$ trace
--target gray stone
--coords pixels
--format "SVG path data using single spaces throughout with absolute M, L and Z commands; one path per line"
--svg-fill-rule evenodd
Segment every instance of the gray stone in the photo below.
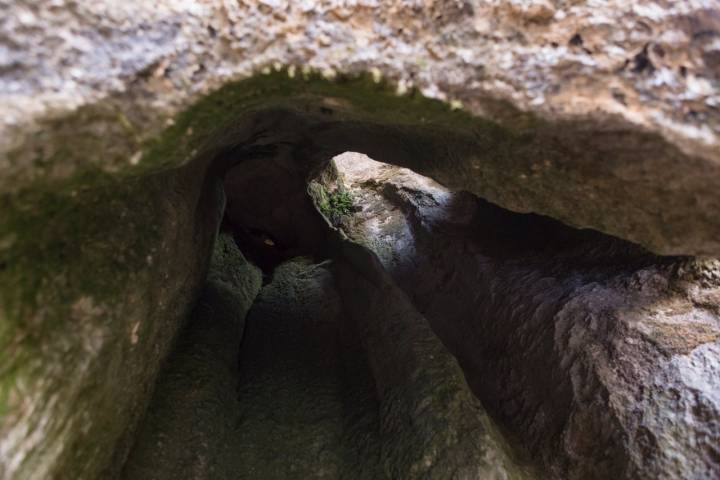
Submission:
M 511 210 L 542 213 L 579 227 L 589 227 L 641 244 L 660 254 L 717 255 L 720 251 L 718 47 L 718 8 L 712 0 L 685 2 L 608 2 L 602 6 L 564 1 L 462 1 L 360 0 L 341 5 L 334 1 L 197 2 L 189 0 L 152 2 L 0 0 L 0 242 L 0 478 L 93 478 L 123 462 L 158 373 L 201 288 L 221 208 L 219 176 L 229 168 L 254 159 L 277 159 L 300 179 L 319 172 L 331 156 L 351 149 L 426 174 L 454 189 L 465 189 Z M 669 285 L 647 295 L 684 298 L 672 274 L 650 263 L 635 270 L 651 272 L 636 282 L 644 287 L 658 275 Z M 709 296 L 699 278 L 714 278 L 705 263 L 686 288 Z M 581 292 L 560 282 L 543 290 L 553 307 L 552 292 Z M 499 285 L 515 296 L 513 282 Z M 547 433 L 543 422 L 533 435 Z M 583 275 L 583 286 L 596 281 Z
M 314 107 L 360 113 L 362 120 L 381 123 L 449 125 L 439 108 L 417 102 L 420 95 L 460 107 L 483 123 L 460 116 L 451 124 L 470 136 L 462 146 L 436 146 L 430 159 L 405 164 L 454 188 L 464 188 L 514 211 L 545 213 L 577 226 L 590 227 L 643 244 L 663 254 L 720 254 L 717 181 L 720 166 L 718 68 L 718 8 L 712 0 L 667 3 L 614 1 L 599 5 L 560 1 L 437 0 L 420 5 L 408 0 L 350 2 L 320 1 L 224 2 L 161 1 L 151 4 L 102 1 L 68 3 L 48 0 L 5 2 L 0 34 L 3 38 L 0 96 L 5 112 L 0 121 L 0 193 L 77 176 L 91 167 L 115 173 L 127 170 L 142 172 L 188 161 L 194 150 L 212 147 L 215 134 L 240 120 L 249 109 L 294 104 L 304 97 Z M 383 81 L 402 98 L 392 101 L 343 79 L 366 72 L 368 82 Z M 260 75 L 257 81 L 242 82 L 214 99 L 212 114 L 197 108 L 203 98 L 223 85 Z M 301 78 L 311 78 L 310 71 L 335 81 L 309 88 Z M 402 140 L 409 161 L 426 146 Z M 402 162 L 387 151 L 385 157 L 366 151 L 379 160 Z
M 397 286 L 372 252 L 364 247 L 345 240 L 334 245 L 334 257 L 339 260 L 336 270 L 338 287 L 349 317 L 354 324 L 366 350 L 380 401 L 381 460 L 386 478 L 471 480 L 476 478 L 501 480 L 537 478 L 533 468 L 514 455 L 478 400 L 471 394 L 457 362 L 431 330 L 427 321 Z
M 545 466 L 551 478 L 583 479 L 630 478 L 712 478 L 720 469 L 717 440 L 720 435 L 720 308 L 720 283 L 717 276 L 717 263 L 655 257 L 630 244 L 592 232 L 575 231 L 547 218 L 509 213 L 467 194 L 452 193 L 431 180 L 390 165 L 383 165 L 353 153 L 336 158 L 339 174 L 337 182 L 349 190 L 361 212 L 345 217 L 341 227 L 352 237 L 376 251 L 384 265 L 460 363 L 473 390 L 497 422 L 508 431 L 517 444 Z
M 15 202 L 21 213 L 3 218 L 24 241 L 13 248 L 11 256 L 3 256 L 0 280 L 0 479 L 96 479 L 108 467 L 122 462 L 133 438 L 134 430 L 148 404 L 158 372 L 194 302 L 203 279 L 223 206 L 223 194 L 219 181 L 203 182 L 204 166 L 194 164 L 174 172 L 69 193 L 35 192 L 33 203 Z
M 122 478 L 130 480 L 153 479 L 224 479 L 237 478 L 238 455 L 234 439 L 240 411 L 237 400 L 238 378 L 238 357 L 247 313 L 261 287 L 261 275 L 259 270 L 244 259 L 229 235 L 221 235 L 216 242 L 208 279 L 201 293 L 188 325 L 179 338 L 178 344 L 165 363 L 165 368 L 159 376 L 152 401 L 138 431 L 130 454 L 124 465 L 113 465 L 115 471 L 106 472 L 111 479 L 117 476 L 119 467 L 123 466 Z

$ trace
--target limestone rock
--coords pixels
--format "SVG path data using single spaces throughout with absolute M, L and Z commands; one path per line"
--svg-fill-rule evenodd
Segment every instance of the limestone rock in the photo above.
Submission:
M 717 264 L 656 257 L 630 244 L 595 233 L 575 231 L 542 216 L 512 214 L 465 194 L 454 194 L 427 178 L 353 154 L 336 158 L 340 182 L 344 182 L 361 211 L 346 218 L 342 226 L 351 236 L 377 252 L 385 266 L 461 364 L 470 385 L 497 422 L 509 431 L 518 445 L 546 466 L 551 478 L 575 479 L 640 478 L 711 478 L 719 471 L 717 438 L 720 434 L 720 315 Z
M 222 112 L 179 115 L 224 84 L 287 67 L 281 75 L 301 79 L 312 71 L 341 83 L 321 88 L 312 104 L 363 110 L 371 100 L 342 78 L 362 73 L 387 84 L 410 104 L 419 96 L 440 100 L 490 122 L 470 133 L 479 143 L 439 154 L 433 169 L 423 171 L 454 188 L 466 188 L 509 209 L 542 213 L 638 242 L 663 253 L 720 254 L 717 181 L 720 176 L 718 39 L 720 13 L 714 0 L 685 2 L 609 1 L 602 4 L 560 1 L 438 0 L 422 3 L 406 0 L 228 2 L 163 1 L 154 3 L 97 1 L 65 2 L 56 0 L 4 2 L 0 33 L 4 39 L 0 85 L 4 114 L 0 121 L 0 192 L 16 191 L 40 181 L 67 179 L 92 167 L 112 172 L 155 169 L 188 161 L 194 150 L 211 147 L 216 137 L 203 122 L 220 131 L 239 121 L 247 109 L 278 104 L 278 80 L 270 77 L 238 86 L 239 95 L 221 95 Z M 377 98 L 366 119 L 393 124 L 393 116 Z M 429 109 L 421 109 L 412 116 L 415 123 L 445 123 Z M 482 141 L 495 136 L 499 124 L 513 132 L 508 141 Z M 170 148 L 154 148 L 159 137 L 170 143 Z
M 159 370 L 200 288 L 221 208 L 220 175 L 246 161 L 275 158 L 294 163 L 292 174 L 304 179 L 321 170 L 332 156 L 350 149 L 423 173 L 454 189 L 465 189 L 510 210 L 545 214 L 572 225 L 591 228 L 642 244 L 659 254 L 720 255 L 720 164 L 718 92 L 718 8 L 714 0 L 607 2 L 461 0 L 321 1 L 130 1 L 0 0 L 0 347 L 0 476 L 93 478 L 124 457 Z M 660 277 L 668 286 L 649 292 L 649 299 L 683 303 L 694 312 L 699 304 L 686 290 L 653 260 L 633 272 L 646 272 L 638 286 Z M 669 342 L 670 363 L 707 347 L 674 341 L 657 324 L 642 335 Z M 542 292 L 573 292 L 582 312 L 598 304 L 565 275 Z M 613 281 L 632 281 L 627 269 L 601 285 L 618 295 L 607 301 L 638 305 L 636 294 Z M 682 379 L 648 342 L 654 373 Z M 662 425 L 649 427 L 641 443 L 662 452 Z M 707 340 L 713 321 L 705 319 L 687 337 Z M 502 277 L 512 292 L 515 270 Z M 714 413 L 712 397 L 700 410 Z M 633 422 L 618 419 L 616 433 Z M 705 286 L 697 298 L 713 297 Z M 583 276 L 585 288 L 597 280 Z
M 140 426 L 130 454 L 124 465 L 113 465 L 114 470 L 107 473 L 113 479 L 123 467 L 122 477 L 129 480 L 193 478 L 202 479 L 231 479 L 237 474 L 238 454 L 233 441 L 239 414 L 237 399 L 238 377 L 237 364 L 246 315 L 261 286 L 260 270 L 246 261 L 229 235 L 221 235 L 215 245 L 208 280 L 203 288 L 188 325 L 179 338 L 178 344 L 168 359 L 158 379 L 152 401 Z
M 374 254 L 363 246 L 344 240 L 337 243 L 334 255 L 339 262 L 336 268 L 338 287 L 347 308 L 346 314 L 363 342 L 379 397 L 381 458 L 386 478 L 431 479 L 468 479 L 479 478 L 517 480 L 536 478 L 535 470 L 515 456 L 477 398 L 472 395 L 457 362 L 431 330 L 428 322 L 408 298 L 397 286 Z
M 223 207 L 223 193 L 217 180 L 203 181 L 205 166 L 196 163 L 170 173 L 88 189 L 79 188 L 73 193 L 35 191 L 31 202 L 24 203 L 25 196 L 15 200 L 20 210 L 2 219 L 21 240 L 0 268 L 0 415 L 0 479 L 97 478 L 106 467 L 121 462 L 129 448 L 137 421 L 144 414 L 158 371 L 194 301 L 203 278 Z

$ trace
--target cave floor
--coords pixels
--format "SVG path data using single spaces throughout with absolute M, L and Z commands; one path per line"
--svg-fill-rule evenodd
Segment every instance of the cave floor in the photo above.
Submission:
M 237 427 L 237 453 L 244 468 L 237 478 L 379 478 L 378 406 L 370 373 L 359 344 L 353 346 L 353 339 L 341 338 L 342 306 L 330 273 L 323 265 L 309 265 L 300 260 L 283 264 L 274 272 L 273 281 L 262 289 L 248 316 L 241 350 L 239 402 L 240 418 Z

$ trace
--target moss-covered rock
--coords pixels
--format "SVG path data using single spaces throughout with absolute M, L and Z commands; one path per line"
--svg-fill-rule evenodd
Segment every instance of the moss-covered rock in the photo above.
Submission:
M 146 408 L 160 364 L 169 350 L 195 298 L 206 269 L 209 253 L 223 208 L 223 192 L 217 179 L 203 180 L 206 165 L 197 163 L 163 174 L 123 180 L 93 179 L 93 186 L 72 185 L 63 190 L 36 191 L 5 200 L 1 231 L 5 240 L 0 253 L 0 382 L 0 452 L 0 475 L 4 478 L 96 478 L 108 467 L 122 462 L 136 424 Z
M 293 2 L 205 3 L 199 5 L 162 0 L 150 5 L 104 1 L 58 6 L 51 0 L 14 1 L 3 24 L 9 59 L 0 77 L 5 115 L 0 118 L 0 193 L 13 192 L 70 179 L 94 169 L 117 175 L 127 171 L 148 172 L 189 161 L 194 154 L 222 143 L 223 132 L 231 136 L 231 143 L 303 144 L 320 134 L 314 153 L 330 153 L 326 149 L 360 150 L 379 160 L 411 167 L 454 188 L 464 188 L 512 210 L 546 214 L 577 226 L 594 228 L 644 245 L 665 254 L 719 254 L 720 226 L 715 213 L 720 205 L 716 185 L 720 172 L 717 55 L 717 8 L 712 2 L 674 3 L 654 8 L 637 8 L 627 2 L 613 0 L 601 6 L 547 1 L 534 5 L 509 2 L 435 0 L 418 9 L 414 1 L 398 0 L 369 9 L 360 1 L 340 8 L 332 2 L 319 2 L 311 8 Z M 250 116 L 260 129 L 253 135 L 233 135 L 233 125 L 251 112 L 279 108 L 320 114 L 324 123 L 341 118 L 373 123 L 348 129 L 318 127 L 307 138 L 287 134 L 278 142 L 268 141 L 267 133 L 290 126 L 297 117 L 285 117 L 284 126 Z M 435 125 L 414 136 L 383 127 L 397 125 Z M 469 141 L 458 145 L 455 134 L 469 134 Z M 659 31 L 676 32 L 658 39 Z
M 159 377 L 150 407 L 138 431 L 137 438 L 123 471 L 123 478 L 130 480 L 152 479 L 161 480 L 172 480 L 180 478 L 225 479 L 236 478 L 237 472 L 242 470 L 235 442 L 240 406 L 237 401 L 238 375 L 238 359 L 246 315 L 260 288 L 262 279 L 259 269 L 245 260 L 230 236 L 222 234 L 216 242 L 208 276 L 190 320 Z
M 107 1 L 58 4 L 50 0 L 18 0 L 2 19 L 8 61 L 0 72 L 0 94 L 5 111 L 0 120 L 0 473 L 4 476 L 91 478 L 123 456 L 132 431 L 147 402 L 157 372 L 198 290 L 221 206 L 217 175 L 249 158 L 283 157 L 300 165 L 292 173 L 310 179 L 334 155 L 350 149 L 421 172 L 452 188 L 468 190 L 510 209 L 544 213 L 576 226 L 590 227 L 640 243 L 659 253 L 717 255 L 720 251 L 717 83 L 713 51 L 714 9 L 677 3 L 656 9 L 638 9 L 626 2 L 612 2 L 600 10 L 577 4 L 569 10 L 552 1 L 531 9 L 485 2 L 436 1 L 419 10 L 412 1 L 382 2 L 376 10 L 323 3 L 307 11 L 294 2 L 160 2 L 125 4 Z M 625 40 L 605 49 L 607 24 L 619 30 Z M 681 33 L 659 40 L 656 34 L 670 26 Z

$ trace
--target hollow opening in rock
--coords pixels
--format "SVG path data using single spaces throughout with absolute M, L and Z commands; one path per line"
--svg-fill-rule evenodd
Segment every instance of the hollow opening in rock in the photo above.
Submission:
M 625 479 L 720 478 L 720 263 L 709 258 L 658 257 L 621 238 L 661 255 L 717 256 L 720 251 L 720 150 L 718 144 L 717 12 L 702 2 L 659 2 L 659 8 L 612 2 L 394 1 L 370 8 L 358 2 L 262 2 L 73 2 L 16 2 L 0 22 L 10 32 L 1 56 L 0 213 L 0 478 L 113 479 L 124 466 L 125 479 L 331 478 L 414 479 L 481 478 Z
M 537 478 L 558 475 L 576 478 L 604 478 L 637 469 L 623 439 L 628 429 L 651 436 L 640 425 L 629 404 L 619 408 L 608 403 L 614 388 L 629 395 L 649 388 L 650 376 L 632 376 L 628 370 L 714 338 L 712 317 L 694 317 L 685 340 L 667 336 L 668 316 L 639 319 L 626 311 L 662 311 L 664 303 L 679 303 L 686 259 L 655 256 L 638 246 L 591 230 L 577 230 L 545 216 L 510 212 L 467 192 L 455 192 L 408 169 L 375 161 L 360 152 L 345 152 L 318 170 L 294 169 L 283 155 L 245 160 L 228 171 L 223 181 L 227 202 L 209 279 L 193 318 L 159 382 L 155 398 L 125 468 L 125 478 L 173 478 L 188 467 L 218 471 L 223 478 L 447 478 L 451 470 L 462 478 Z M 199 438 L 204 447 L 188 455 Z

